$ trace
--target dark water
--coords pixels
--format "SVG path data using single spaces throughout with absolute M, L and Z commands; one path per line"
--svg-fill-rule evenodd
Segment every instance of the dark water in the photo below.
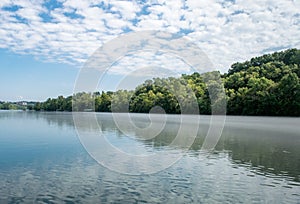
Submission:
M 201 120 L 199 133 L 193 144 L 178 162 L 163 170 L 153 174 L 136 176 L 117 173 L 100 165 L 89 155 L 80 142 L 75 129 L 71 113 L 45 113 L 0 111 L 0 203 L 300 203 L 300 118 L 244 117 L 227 117 L 223 133 L 214 151 L 209 153 L 200 150 L 208 128 L 208 119 L 205 115 Z M 169 145 L 178 131 L 179 125 L 175 116 L 169 116 L 168 121 L 162 132 L 157 137 L 150 139 L 141 139 L 138 133 L 128 129 L 127 136 L 119 130 L 114 123 L 111 114 L 96 114 L 103 135 L 115 146 L 131 153 L 142 152 L 155 153 L 161 151 L 180 151 L 180 145 Z M 132 114 L 137 126 L 142 127 L 147 126 L 149 116 L 140 114 Z M 87 122 L 86 129 L 91 129 Z M 187 128 L 186 133 L 191 132 Z

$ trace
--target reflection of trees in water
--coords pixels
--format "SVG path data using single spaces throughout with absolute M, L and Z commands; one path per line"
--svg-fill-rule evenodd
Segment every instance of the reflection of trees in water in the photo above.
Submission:
M 14 117 L 18 119 L 22 119 L 24 118 L 34 120 L 42 120 L 46 121 L 49 125 L 54 125 L 60 127 L 74 127 L 73 119 L 72 118 L 72 114 L 68 112 L 44 112 L 26 111 L 1 111 L 0 114 L 0 120 L 7 119 Z
M 20 114 L 24 114 L 25 113 L 24 111 L 16 110 L 0 110 L 0 120 L 11 118 L 12 115 Z
M 232 162 L 238 165 L 249 166 L 253 167 L 255 173 L 262 174 L 287 175 L 299 182 L 300 156 L 300 147 L 299 149 L 300 139 L 296 131 L 292 132 L 285 129 L 285 126 L 280 127 L 281 131 L 268 127 L 257 129 L 255 125 L 246 127 L 233 126 L 226 126 L 224 130 L 221 138 L 216 148 L 216 152 L 226 150 L 231 158 Z M 151 132 L 137 132 L 129 125 L 129 121 L 124 121 L 123 127 L 128 125 L 127 133 L 133 136 L 145 145 L 159 149 L 170 145 L 176 136 L 180 125 L 179 120 L 172 116 L 170 122 L 168 122 L 161 133 L 152 139 L 143 139 L 148 137 Z M 55 125 L 61 127 L 74 127 L 74 124 L 71 113 L 52 113 L 42 112 L 38 113 L 30 112 L 1 112 L 0 116 L 0 120 L 8 118 L 13 114 L 17 114 L 21 117 L 25 117 L 38 120 L 46 120 L 49 125 Z M 110 113 L 105 114 L 96 114 L 99 126 L 103 132 L 114 132 L 120 137 L 125 137 L 124 133 L 117 128 Z M 209 125 L 206 123 L 200 123 L 199 128 L 198 135 L 195 140 L 189 151 L 189 155 L 193 155 L 197 156 L 200 152 L 201 146 L 206 135 Z M 145 115 L 137 114 L 138 116 L 132 118 L 137 127 L 145 127 L 149 124 L 149 120 Z M 83 113 L 86 118 L 84 118 L 80 127 L 89 131 L 98 131 L 99 128 L 90 125 L 88 118 L 90 118 L 90 113 Z M 185 140 L 180 140 L 180 142 L 172 145 L 171 148 L 185 148 Z M 184 133 L 189 138 L 189 130 L 187 127 Z
M 269 173 L 277 175 L 290 175 L 295 181 L 299 181 L 300 171 L 299 173 L 300 165 L 300 150 L 299 148 L 300 142 L 298 134 L 286 134 L 283 132 L 279 132 L 268 130 L 243 129 L 233 128 L 225 128 L 223 135 L 216 149 L 221 149 L 230 150 L 229 154 L 233 162 L 239 164 L 247 164 L 264 173 Z
M 300 165 L 300 147 L 299 149 L 300 142 L 298 134 L 288 133 L 284 133 L 284 126 L 282 132 L 278 132 L 266 129 L 267 130 L 255 130 L 255 126 L 251 129 L 241 128 L 236 127 L 232 128 L 228 127 L 224 129 L 221 139 L 216 147 L 216 152 L 226 150 L 228 153 L 233 163 L 238 164 L 246 164 L 244 165 L 254 167 L 256 173 L 280 175 L 287 175 L 291 177 L 296 181 L 299 182 L 300 171 L 299 173 Z M 162 133 L 152 140 L 145 142 L 150 142 L 154 143 L 154 147 L 158 147 L 170 144 L 176 135 L 179 125 L 172 124 L 167 126 L 167 127 Z M 206 134 L 207 133 L 208 125 L 199 125 L 200 131 L 193 144 L 190 148 L 190 152 L 196 155 L 200 154 L 200 150 Z
M 283 175 L 291 176 L 295 181 L 299 181 L 300 158 L 299 139 L 296 131 L 289 131 L 285 126 L 270 128 L 272 125 L 272 121 L 265 126 L 260 126 L 258 129 L 255 122 L 252 124 L 248 124 L 245 126 L 240 127 L 238 123 L 231 126 L 226 126 L 224 130 L 221 138 L 216 148 L 216 152 L 226 150 L 231 158 L 233 163 L 238 164 L 244 164 L 244 166 L 252 166 L 255 170 L 256 173 Z M 152 139 L 147 140 L 143 140 L 143 138 L 148 138 L 151 132 L 140 134 L 132 130 L 130 133 L 130 125 L 128 125 L 128 132 L 132 135 L 139 139 L 146 145 L 159 149 L 166 146 L 169 146 L 177 135 L 180 125 L 179 120 L 174 120 L 167 124 L 161 133 Z M 190 155 L 199 155 L 201 147 L 209 127 L 208 123 L 202 121 L 199 126 L 198 134 L 193 144 L 190 148 Z M 113 119 L 108 114 L 106 119 L 99 119 L 102 131 L 117 131 L 117 134 L 121 137 L 125 135 L 115 126 Z M 185 141 L 181 141 L 181 144 L 172 145 L 173 148 L 180 148 L 185 147 Z M 136 122 L 136 126 L 142 127 L 144 121 L 139 121 L 132 119 Z M 183 130 L 187 137 L 189 137 L 189 128 Z M 124 123 L 128 123 L 128 121 L 124 121 Z
M 49 112 L 41 112 L 37 114 L 32 114 L 35 115 L 36 119 L 42 119 L 46 120 L 49 125 L 56 125 L 61 128 L 64 127 L 74 127 L 74 123 L 72 118 L 72 114 L 71 113 Z

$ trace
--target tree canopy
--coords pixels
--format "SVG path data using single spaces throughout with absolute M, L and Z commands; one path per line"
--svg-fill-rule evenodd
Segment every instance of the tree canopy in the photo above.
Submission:
M 155 107 L 160 106 L 166 113 L 175 114 L 183 113 L 190 114 L 211 114 L 213 106 L 217 114 L 223 112 L 217 108 L 223 104 L 227 104 L 227 114 L 234 115 L 263 115 L 286 116 L 300 116 L 300 50 L 296 49 L 290 49 L 283 51 L 252 58 L 251 60 L 243 62 L 234 63 L 227 73 L 221 75 L 219 72 L 185 74 L 179 77 L 157 78 L 147 80 L 142 84 L 137 86 L 135 90 L 120 90 L 113 92 L 77 93 L 66 98 L 60 96 L 54 99 L 49 98 L 44 102 L 35 103 L 34 110 L 38 111 L 42 110 L 47 111 L 70 111 L 127 112 L 148 113 Z M 223 90 L 227 95 L 222 94 Z

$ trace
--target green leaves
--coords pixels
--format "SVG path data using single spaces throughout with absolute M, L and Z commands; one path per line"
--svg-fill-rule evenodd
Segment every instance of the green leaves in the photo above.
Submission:
M 211 114 L 212 106 L 215 114 L 224 114 L 221 105 L 227 103 L 227 113 L 237 115 L 269 115 L 300 116 L 300 50 L 294 49 L 284 51 L 253 58 L 249 61 L 241 63 L 239 62 L 232 65 L 227 74 L 225 74 L 220 78 L 220 72 L 211 72 L 202 74 L 194 73 L 189 75 L 184 74 L 180 77 L 156 78 L 147 80 L 133 91 L 120 90 L 115 92 L 78 93 L 66 98 L 60 96 L 56 99 L 49 99 L 42 103 L 36 103 L 33 110 L 60 111 L 72 111 L 72 100 L 73 102 L 73 111 L 128 112 L 148 113 L 154 107 L 159 106 L 164 109 L 166 113 L 171 113 L 178 114 L 183 112 L 190 114 L 198 114 L 198 111 L 193 107 L 198 107 L 201 114 Z M 2 108 L 13 108 L 5 104 L 1 104 Z
M 228 103 L 227 110 L 229 114 L 242 115 L 269 115 L 300 116 L 300 105 L 299 107 L 300 99 L 299 80 L 300 72 L 298 59 L 300 55 L 299 49 L 291 49 L 282 52 L 265 55 L 257 57 L 243 63 L 237 63 L 233 65 L 228 75 L 225 75 L 225 85 Z

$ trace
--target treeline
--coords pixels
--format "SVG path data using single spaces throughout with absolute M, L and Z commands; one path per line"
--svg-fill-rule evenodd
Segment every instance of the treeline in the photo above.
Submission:
M 32 110 L 34 106 L 35 102 L 6 102 L 0 101 L 0 110 L 27 110 L 25 109 L 29 110 Z
M 290 49 L 285 51 L 264 55 L 260 57 L 253 58 L 249 61 L 242 63 L 234 63 L 228 73 L 223 75 L 228 104 L 227 109 L 228 114 L 241 115 L 264 115 L 287 116 L 300 116 L 300 84 L 299 80 L 300 74 L 300 50 L 294 49 Z
M 54 99 L 49 99 L 44 102 L 35 104 L 34 110 L 55 111 L 71 111 L 124 112 L 130 112 L 147 113 L 154 107 L 159 106 L 167 113 L 180 114 L 178 113 L 198 114 L 197 109 L 199 109 L 200 114 L 211 114 L 212 109 L 217 113 L 223 113 L 223 105 L 227 103 L 227 114 L 234 115 L 263 115 L 286 116 L 300 116 L 300 50 L 296 49 L 291 49 L 284 51 L 253 58 L 249 61 L 233 64 L 227 73 L 222 75 L 217 72 L 203 73 L 205 74 L 194 73 L 190 75 L 183 74 L 181 77 L 157 78 L 146 81 L 140 85 L 133 91 L 121 90 L 113 92 L 78 93 L 65 99 L 62 95 Z M 222 94 L 224 85 L 226 95 Z
M 147 113 L 154 107 L 161 107 L 166 113 L 173 114 L 185 113 L 188 114 L 199 114 L 199 109 L 202 114 L 211 114 L 211 106 L 216 106 L 215 110 L 218 110 L 217 106 L 226 99 L 220 96 L 223 87 L 221 81 L 217 81 L 220 74 L 217 72 L 211 72 L 204 75 L 197 73 L 190 75 L 183 75 L 178 78 L 171 77 L 162 79 L 160 78 L 155 78 L 152 80 L 147 80 L 133 91 L 121 90 L 114 92 L 109 91 L 107 92 L 84 93 L 84 92 L 75 94 L 66 98 L 62 96 L 53 99 L 49 98 L 44 102 L 37 102 L 34 107 L 34 110 L 38 111 L 42 110 L 47 111 L 75 111 L 118 112 L 124 112 Z M 216 87 L 220 90 L 209 94 L 209 87 Z M 203 81 L 206 79 L 206 83 Z
M 17 110 L 21 107 L 19 107 L 15 104 L 8 102 L 0 102 L 0 110 Z

